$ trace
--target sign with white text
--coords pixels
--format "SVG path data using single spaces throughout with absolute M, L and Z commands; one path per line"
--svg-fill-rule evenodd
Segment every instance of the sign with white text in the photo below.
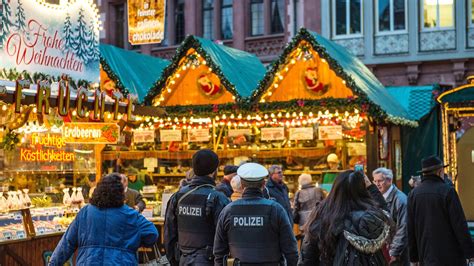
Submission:
M 129 41 L 132 45 L 147 44 L 160 43 L 164 37 L 164 28 L 166 4 L 166 0 L 128 0 L 128 37 Z
M 16 0 L 14 1 L 2 1 L 3 12 L 0 13 L 0 59 L 0 73 L 18 72 L 25 71 L 31 75 L 41 73 L 56 77 L 66 74 L 74 80 L 85 80 L 89 82 L 98 82 L 99 78 L 99 18 L 95 4 L 90 0 L 80 0 L 60 1 L 60 5 L 49 4 L 38 0 Z M 0 78 L 9 79 L 9 77 L 0 74 Z

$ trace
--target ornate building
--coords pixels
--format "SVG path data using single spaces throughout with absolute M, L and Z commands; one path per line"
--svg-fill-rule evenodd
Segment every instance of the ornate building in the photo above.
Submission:
M 463 83 L 467 75 L 474 74 L 474 0 L 325 0 L 321 1 L 315 0 L 167 0 L 167 9 L 165 40 L 160 44 L 154 45 L 130 46 L 127 41 L 127 33 L 126 0 L 103 0 L 99 2 L 104 29 L 101 33 L 100 41 L 164 58 L 172 58 L 176 48 L 188 33 L 211 39 L 232 47 L 254 53 L 265 63 L 269 63 L 280 55 L 282 48 L 301 26 L 317 32 L 343 46 L 362 59 L 382 82 L 388 86 L 419 85 L 438 83 L 455 86 Z

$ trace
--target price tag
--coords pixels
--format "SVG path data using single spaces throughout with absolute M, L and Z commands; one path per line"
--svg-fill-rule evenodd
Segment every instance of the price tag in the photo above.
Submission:
M 3 232 L 3 238 L 6 240 L 11 240 L 12 238 L 12 233 L 10 232 Z
M 17 213 L 14 218 L 14 220 L 20 220 L 21 222 L 22 219 L 22 215 L 19 213 Z
M 55 227 L 56 231 L 61 232 L 63 231 L 63 229 L 61 225 L 55 225 Z
M 8 218 L 13 219 L 15 218 L 15 213 L 9 213 L 8 216 Z

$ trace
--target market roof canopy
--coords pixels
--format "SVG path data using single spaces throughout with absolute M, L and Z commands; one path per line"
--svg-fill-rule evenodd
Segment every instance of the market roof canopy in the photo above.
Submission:
M 474 101 L 474 79 L 471 79 L 469 84 L 458 87 L 444 92 L 436 99 L 440 103 L 458 103 L 469 102 Z
M 321 95 L 307 98 L 311 100 L 323 98 L 340 98 L 345 97 L 352 100 L 351 94 L 345 91 L 345 87 L 350 89 L 356 98 L 366 99 L 371 106 L 375 113 L 379 113 L 383 118 L 392 123 L 416 126 L 416 122 L 412 121 L 409 115 L 405 110 L 387 91 L 368 68 L 357 58 L 347 52 L 345 48 L 328 40 L 317 34 L 302 28 L 284 51 L 281 57 L 274 63 L 272 68 L 260 83 L 253 95 L 254 102 L 259 102 L 272 95 L 269 91 L 270 86 L 274 86 L 281 73 L 289 72 L 292 65 L 296 65 L 296 59 L 301 58 L 303 63 L 295 77 L 300 84 L 304 78 L 306 89 L 315 91 Z M 278 96 L 278 101 L 288 101 L 297 99 L 301 94 L 294 95 L 289 90 L 286 98 Z M 292 85 L 288 86 L 287 90 L 293 89 Z M 309 64 L 310 60 L 314 60 L 313 65 Z M 331 90 L 340 90 L 332 93 Z M 324 67 L 327 62 L 328 68 Z
M 410 114 L 410 119 L 415 120 L 419 120 L 430 112 L 435 105 L 436 104 L 433 95 L 433 91 L 437 90 L 437 85 L 429 85 L 427 86 L 408 86 L 386 87 L 387 91 L 400 103 L 408 114 Z
M 218 44 L 206 39 L 193 36 L 188 36 L 177 50 L 171 65 L 167 67 L 161 79 L 157 81 L 154 87 L 148 94 L 145 101 L 149 104 L 165 106 L 188 105 L 197 105 L 220 104 L 230 103 L 244 99 L 250 96 L 257 85 L 259 80 L 264 76 L 266 69 L 257 57 L 249 53 Z
M 102 68 L 105 71 L 106 75 L 101 71 L 101 87 L 107 88 L 108 78 L 113 82 L 116 88 L 117 88 L 123 93 L 127 94 L 127 92 L 137 96 L 139 102 L 142 102 L 144 98 L 156 80 L 160 78 L 165 68 L 169 65 L 169 61 L 155 57 L 141 54 L 136 52 L 125 50 L 111 45 L 101 44 L 100 47 L 100 60 Z

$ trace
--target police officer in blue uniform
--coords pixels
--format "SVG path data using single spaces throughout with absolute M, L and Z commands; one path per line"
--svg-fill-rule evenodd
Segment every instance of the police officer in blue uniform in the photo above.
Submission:
M 177 193 L 173 194 L 168 203 L 166 213 L 164 231 L 164 237 L 166 253 L 168 259 L 172 265 L 213 265 L 213 243 L 218 217 L 222 210 L 230 201 L 224 194 L 215 190 L 215 179 L 219 162 L 217 154 L 210 150 L 200 150 L 193 155 L 192 164 L 195 176 L 191 181 L 189 185 L 182 187 Z
M 243 190 L 242 198 L 227 205 L 222 212 L 219 218 L 214 243 L 214 247 L 215 265 L 230 265 L 226 262 L 233 260 L 233 265 L 254 265 L 269 266 L 284 265 L 286 259 L 286 265 L 292 266 L 297 264 L 298 254 L 296 240 L 292 230 L 292 224 L 289 219 L 287 213 L 281 205 L 275 201 L 263 198 L 262 190 L 264 187 L 264 179 L 268 174 L 267 169 L 260 164 L 252 163 L 246 163 L 239 167 L 237 174 L 241 177 L 241 181 Z

